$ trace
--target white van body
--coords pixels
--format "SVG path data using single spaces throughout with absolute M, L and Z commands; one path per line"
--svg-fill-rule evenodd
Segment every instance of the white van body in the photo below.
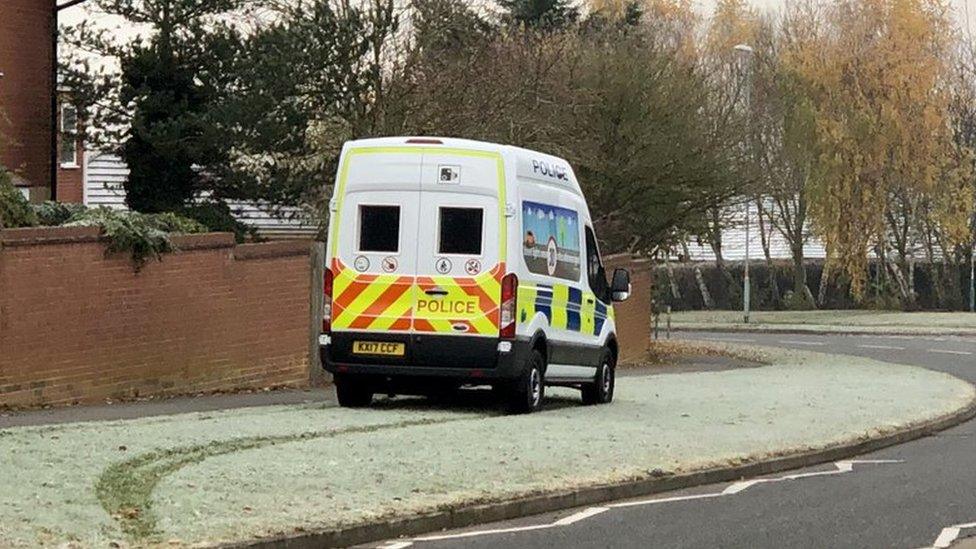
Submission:
M 330 210 L 326 263 L 326 298 L 321 351 L 324 367 L 334 374 L 341 405 L 367 405 L 374 392 L 432 393 L 465 385 L 487 384 L 505 390 L 514 411 L 531 411 L 541 406 L 544 384 L 580 387 L 587 401 L 610 402 L 617 348 L 612 301 L 628 297 L 629 274 L 615 271 L 612 290 L 602 266 L 587 204 L 571 167 L 562 158 L 515 147 L 453 138 L 393 137 L 346 142 L 342 152 Z

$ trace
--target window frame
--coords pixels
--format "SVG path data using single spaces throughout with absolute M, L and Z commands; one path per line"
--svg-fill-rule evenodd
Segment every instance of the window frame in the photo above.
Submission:
M 60 105 L 59 115 L 60 137 L 58 156 L 58 163 L 61 168 L 70 169 L 75 169 L 79 168 L 78 139 L 78 113 L 77 108 L 69 103 L 64 103 Z M 65 127 L 65 112 L 69 110 L 73 112 L 74 120 L 73 128 L 68 132 Z M 71 159 L 66 161 L 65 157 L 67 140 L 70 136 L 71 145 Z
M 357 206 L 356 253 L 361 254 L 367 253 L 399 255 L 403 224 L 402 208 L 400 204 L 360 203 Z M 395 208 L 397 211 L 397 217 L 398 221 L 397 228 L 396 249 L 392 251 L 378 250 L 364 250 L 362 247 L 363 209 L 368 207 L 389 208 Z
M 610 283 L 607 279 L 606 269 L 599 248 L 599 244 L 592 226 L 587 223 L 584 227 L 584 245 L 586 248 L 585 273 L 587 285 L 600 301 L 605 303 L 609 303 L 611 298 Z M 596 277 L 601 277 L 596 282 L 602 282 L 602 287 L 598 288 L 590 274 L 590 258 L 589 249 L 591 240 L 592 240 L 598 267 Z
M 437 219 L 436 228 L 437 240 L 435 249 L 438 256 L 461 257 L 468 257 L 472 256 L 483 257 L 485 248 L 485 232 L 486 228 L 485 217 L 485 207 L 481 206 L 453 205 L 445 204 L 440 204 L 437 208 Z M 442 211 L 445 209 L 454 209 L 479 210 L 481 214 L 481 232 L 479 242 L 479 249 L 476 254 L 466 253 L 450 253 L 441 251 L 441 247 Z

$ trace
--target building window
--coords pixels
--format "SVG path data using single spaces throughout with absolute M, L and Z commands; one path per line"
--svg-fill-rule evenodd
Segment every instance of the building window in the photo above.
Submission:
M 78 131 L 78 119 L 76 106 L 66 104 L 61 106 L 61 133 L 60 140 L 59 161 L 62 167 L 78 167 L 78 153 L 77 149 Z

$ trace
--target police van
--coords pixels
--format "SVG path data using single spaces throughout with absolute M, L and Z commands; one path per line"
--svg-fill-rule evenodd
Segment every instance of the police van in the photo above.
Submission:
M 330 212 L 324 283 L 324 309 L 320 347 L 324 367 L 333 374 L 339 403 L 347 407 L 369 406 L 374 394 L 441 394 L 465 385 L 489 385 L 500 392 L 512 413 L 533 412 L 542 406 L 546 385 L 580 388 L 584 404 L 609 403 L 613 397 L 618 350 L 612 302 L 626 300 L 630 291 L 629 272 L 618 268 L 608 281 L 587 204 L 571 167 L 561 158 L 515 147 L 453 138 L 392 137 L 347 142 L 342 149 Z

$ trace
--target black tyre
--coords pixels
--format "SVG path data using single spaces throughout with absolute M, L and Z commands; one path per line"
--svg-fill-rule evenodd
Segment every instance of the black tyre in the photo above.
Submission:
M 583 403 L 587 405 L 610 403 L 613 398 L 615 383 L 615 360 L 613 355 L 609 350 L 605 350 L 602 357 L 593 382 L 586 384 L 581 387 L 582 399 Z
M 545 358 L 539 350 L 533 350 L 529 358 L 525 373 L 511 385 L 508 394 L 508 412 L 516 414 L 530 413 L 541 409 L 543 404 L 545 392 L 544 376 L 545 366 Z
M 336 392 L 339 405 L 343 407 L 356 408 L 367 407 L 371 404 L 373 396 L 373 390 L 367 380 L 353 376 L 336 376 L 335 381 Z

